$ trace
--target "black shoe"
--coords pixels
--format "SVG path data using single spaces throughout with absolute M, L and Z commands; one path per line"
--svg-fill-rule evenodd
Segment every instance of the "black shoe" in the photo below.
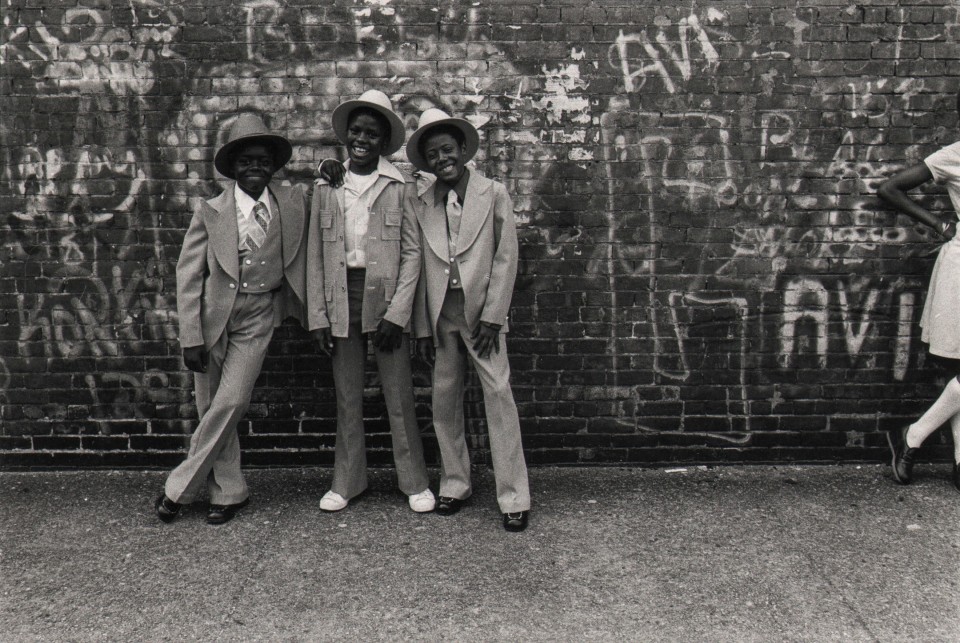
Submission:
M 522 512 L 508 513 L 503 513 L 503 525 L 506 531 L 517 532 L 523 531 L 527 528 L 529 512 L 527 511 L 520 511 Z
M 462 506 L 463 501 L 459 499 L 450 497 L 439 496 L 436 503 L 435 512 L 441 515 L 446 516 L 452 515 L 458 512 Z
M 952 478 L 954 486 L 960 491 L 960 463 L 954 463 L 952 471 Z
M 162 493 L 155 501 L 155 510 L 158 517 L 163 523 L 171 523 L 178 515 L 182 505 L 171 500 Z
M 210 505 L 208 510 L 207 521 L 208 524 L 216 525 L 223 524 L 231 520 L 235 515 L 237 511 L 248 505 L 250 499 L 246 499 L 240 503 L 228 505 Z
M 909 428 L 905 427 L 901 429 L 887 432 L 887 438 L 892 454 L 891 465 L 894 477 L 897 482 L 905 485 L 910 483 L 912 479 L 912 471 L 915 459 L 919 448 L 912 448 L 907 446 L 906 437 Z

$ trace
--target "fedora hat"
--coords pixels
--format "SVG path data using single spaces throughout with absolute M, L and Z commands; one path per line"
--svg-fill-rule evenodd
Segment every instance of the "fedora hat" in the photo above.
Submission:
M 227 141 L 217 151 L 214 161 L 215 168 L 223 175 L 231 179 L 235 178 L 231 169 L 232 157 L 241 146 L 252 143 L 262 143 L 271 147 L 274 151 L 274 157 L 278 168 L 286 164 L 292 156 L 292 146 L 286 138 L 269 132 L 260 116 L 256 114 L 246 112 L 239 115 L 230 128 Z
M 420 115 L 417 129 L 408 140 L 406 150 L 408 159 L 414 166 L 423 171 L 430 172 L 429 167 L 420 152 L 419 145 L 424 135 L 428 133 L 432 128 L 442 125 L 448 125 L 454 127 L 463 133 L 465 145 L 465 151 L 464 164 L 472 159 L 479 149 L 479 133 L 476 127 L 466 119 L 452 117 L 438 108 L 429 108 Z
M 349 116 L 355 109 L 363 107 L 369 108 L 379 113 L 389 122 L 391 131 L 390 139 L 384 144 L 382 155 L 387 156 L 399 150 L 403 145 L 406 131 L 402 119 L 393 111 L 390 99 L 384 92 L 377 90 L 367 90 L 356 99 L 346 101 L 338 105 L 332 113 L 332 122 L 334 132 L 340 142 L 346 144 L 346 138 Z

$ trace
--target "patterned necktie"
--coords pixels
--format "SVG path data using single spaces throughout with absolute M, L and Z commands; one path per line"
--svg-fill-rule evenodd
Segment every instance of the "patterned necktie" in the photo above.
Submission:
M 255 205 L 251 213 L 252 224 L 249 228 L 245 245 L 253 252 L 260 248 L 266 240 L 267 232 L 272 217 L 269 211 L 263 203 L 258 201 Z
M 447 195 L 446 210 L 448 225 L 448 237 L 451 255 L 455 255 L 456 251 L 462 215 L 462 208 L 458 201 L 456 191 L 450 190 Z

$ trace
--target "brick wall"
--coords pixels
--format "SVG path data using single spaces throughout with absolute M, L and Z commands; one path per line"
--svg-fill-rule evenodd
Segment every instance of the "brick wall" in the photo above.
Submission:
M 483 124 L 478 168 L 506 182 L 515 198 L 521 241 L 521 266 L 513 306 L 509 345 L 528 458 L 532 464 L 838 460 L 881 458 L 884 431 L 916 415 L 936 394 L 943 377 L 927 360 L 917 326 L 937 242 L 930 233 L 882 207 L 874 195 L 878 180 L 955 140 L 959 10 L 949 1 L 772 0 L 665 3 L 652 0 L 308 2 L 304 1 L 8 0 L 3 6 L 0 111 L 0 466 L 167 466 L 178 461 L 195 420 L 190 379 L 179 358 L 173 269 L 193 201 L 219 191 L 210 161 L 233 113 L 254 110 L 296 144 L 285 179 L 305 182 L 318 159 L 339 154 L 329 123 L 333 106 L 372 87 L 389 93 L 412 131 L 421 110 L 435 105 Z M 242 434 L 247 464 L 332 463 L 334 403 L 330 370 L 301 329 L 288 323 L 275 337 Z M 372 374 L 366 405 L 373 462 L 390 462 L 383 410 Z M 486 461 L 481 397 L 474 381 L 467 395 L 470 439 L 478 462 Z M 416 373 L 422 429 L 430 436 L 428 374 Z M 942 190 L 928 189 L 924 199 L 933 209 L 950 209 Z M 947 436 L 932 450 L 946 453 Z

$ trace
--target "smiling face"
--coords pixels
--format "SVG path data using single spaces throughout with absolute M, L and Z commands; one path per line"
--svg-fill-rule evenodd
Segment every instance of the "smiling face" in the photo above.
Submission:
M 351 170 L 359 174 L 369 173 L 376 169 L 383 149 L 389 135 L 389 125 L 368 110 L 355 110 L 349 117 L 346 133 L 346 145 L 351 164 Z
M 424 137 L 422 144 L 422 155 L 429 169 L 439 179 L 450 185 L 456 184 L 463 174 L 466 154 L 465 144 L 458 141 L 452 134 L 443 132 L 429 133 Z
M 255 199 L 259 197 L 277 169 L 273 152 L 270 146 L 260 143 L 250 143 L 242 147 L 236 152 L 231 161 L 231 168 L 238 185 L 245 192 Z

